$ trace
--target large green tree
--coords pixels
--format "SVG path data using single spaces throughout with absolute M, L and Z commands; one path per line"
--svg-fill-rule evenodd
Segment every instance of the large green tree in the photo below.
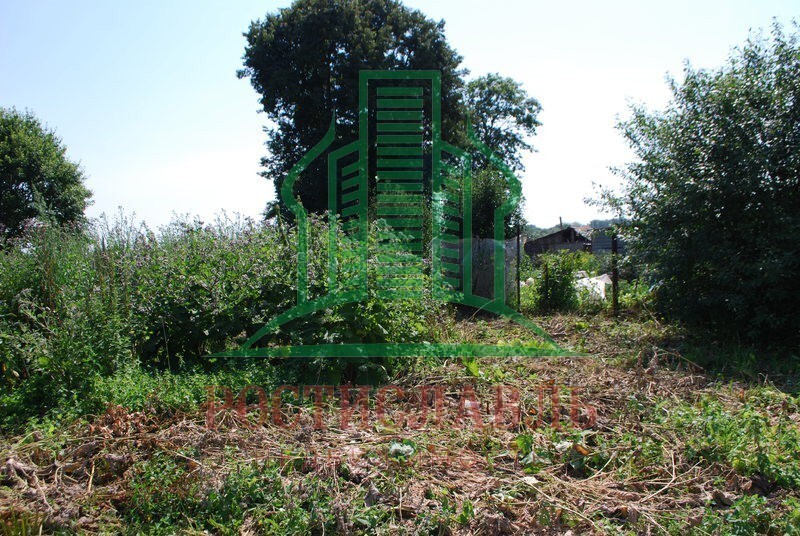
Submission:
M 252 23 L 246 35 L 247 44 L 239 77 L 248 77 L 261 98 L 261 106 L 275 126 L 268 130 L 268 155 L 262 159 L 265 176 L 273 180 L 278 193 L 289 170 L 326 132 L 335 111 L 337 120 L 337 134 L 346 139 L 355 139 L 357 135 L 358 89 L 359 71 L 364 69 L 385 70 L 401 69 L 440 70 L 442 78 L 443 128 L 447 133 L 463 131 L 462 81 L 461 58 L 448 44 L 444 36 L 444 23 L 433 21 L 393 0 L 297 0 L 291 6 Z M 303 192 L 303 205 L 312 212 L 321 212 L 327 207 L 324 169 L 317 163 L 299 178 L 297 187 Z
M 0 108 L 0 234 L 8 238 L 19 235 L 29 220 L 46 220 L 61 224 L 81 222 L 91 194 L 84 184 L 84 175 L 78 164 L 66 158 L 66 148 L 53 131 L 44 127 L 32 113 Z
M 534 150 L 529 140 L 536 132 L 536 128 L 542 124 L 537 119 L 542 107 L 535 98 L 530 97 L 520 83 L 510 78 L 491 73 L 467 82 L 465 89 L 465 104 L 469 112 L 472 124 L 479 139 L 497 154 L 514 171 L 523 171 L 524 167 L 521 160 L 522 154 Z M 477 165 L 482 168 L 487 163 L 478 161 Z
M 465 85 L 464 104 L 478 139 L 498 155 L 512 171 L 518 173 L 524 170 L 522 154 L 533 150 L 530 140 L 540 123 L 537 118 L 542 108 L 537 100 L 529 96 L 521 84 L 510 78 L 491 73 L 470 81 Z M 493 212 L 508 198 L 507 179 L 484 158 L 475 158 L 473 185 L 474 212 L 473 233 L 478 237 L 493 238 Z M 508 239 L 521 231 L 522 217 L 521 205 L 506 217 L 504 233 Z
M 269 154 L 263 158 L 264 176 L 272 180 L 278 193 L 291 167 L 323 137 L 334 111 L 337 119 L 337 134 L 346 140 L 357 137 L 358 77 L 362 69 L 389 70 L 407 69 L 436 70 L 442 72 L 442 128 L 449 142 L 465 146 L 465 120 L 470 118 L 480 139 L 501 157 L 513 171 L 522 171 L 521 154 L 532 149 L 528 141 L 538 126 L 539 104 L 514 80 L 491 74 L 465 83 L 466 71 L 460 67 L 461 58 L 445 39 L 443 22 L 436 22 L 394 0 L 299 0 L 288 7 L 252 23 L 248 31 L 243 68 L 237 75 L 249 78 L 254 88 L 261 96 L 261 105 L 274 126 L 267 129 Z M 473 197 L 476 201 L 476 222 L 473 228 L 479 236 L 492 236 L 493 210 L 506 199 L 505 178 L 482 159 L 475 158 L 476 186 Z M 321 162 L 315 162 L 298 178 L 297 189 L 303 193 L 303 205 L 312 212 L 323 212 L 327 207 L 326 172 Z M 278 201 L 268 204 L 266 213 L 273 216 L 280 208 Z M 506 231 L 513 227 L 509 217 Z
M 683 83 L 671 82 L 672 99 L 665 111 L 653 112 L 634 106 L 631 118 L 619 126 L 638 158 L 619 171 L 625 188 L 619 193 L 605 193 L 606 202 L 628 219 L 632 248 L 660 284 L 658 300 L 665 310 L 692 325 L 707 325 L 735 338 L 782 343 L 800 338 L 800 166 L 800 40 L 797 33 L 787 36 L 777 24 L 769 38 L 753 37 L 733 53 L 725 66 L 715 70 L 695 70 L 687 65 Z

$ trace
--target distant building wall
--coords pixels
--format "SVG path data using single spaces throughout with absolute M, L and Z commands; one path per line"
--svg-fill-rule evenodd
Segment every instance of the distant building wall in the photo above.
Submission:
M 543 253 L 553 251 L 586 251 L 595 254 L 602 254 L 611 253 L 611 230 L 607 228 L 594 230 L 583 227 L 577 229 L 573 227 L 569 227 L 533 240 L 525 241 L 524 252 L 531 258 Z M 624 254 L 626 249 L 624 241 L 620 238 L 618 242 L 618 254 Z
M 611 253 L 612 250 L 611 237 L 610 231 L 605 229 L 595 230 L 592 236 L 591 245 L 591 252 L 595 254 L 600 254 Z M 625 243 L 623 239 L 618 238 L 618 254 L 625 254 Z
M 571 226 L 537 239 L 527 241 L 524 247 L 525 253 L 532 257 L 539 254 L 550 251 L 559 251 L 563 250 L 572 251 L 583 251 L 589 248 L 591 241 Z

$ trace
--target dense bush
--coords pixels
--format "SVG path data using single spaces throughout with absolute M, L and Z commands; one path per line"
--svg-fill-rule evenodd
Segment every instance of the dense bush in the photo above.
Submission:
M 626 183 L 622 193 L 606 195 L 606 200 L 628 219 L 629 247 L 659 286 L 657 300 L 663 311 L 691 326 L 711 328 L 726 339 L 785 345 L 800 340 L 800 251 L 795 237 L 800 233 L 800 93 L 800 34 L 786 36 L 777 25 L 770 39 L 754 38 L 733 54 L 728 64 L 717 70 L 695 70 L 687 66 L 683 83 L 671 82 L 672 101 L 665 110 L 653 113 L 635 106 L 631 118 L 619 126 L 638 157 L 620 172 Z
M 94 375 L 111 373 L 121 361 L 130 356 L 125 320 L 117 307 L 120 297 L 117 288 L 102 285 L 102 280 L 108 276 L 92 248 L 90 239 L 84 235 L 66 230 L 41 227 L 33 229 L 15 243 L 6 245 L 0 254 L 0 361 L 2 367 L 4 388 L 15 391 L 15 400 L 34 412 L 50 405 L 56 400 L 67 400 L 75 393 L 86 389 Z M 14 411 L 9 400 L 3 400 L 3 411 Z
M 535 265 L 528 268 L 523 273 L 533 278 L 533 284 L 522 287 L 521 300 L 523 310 L 534 312 L 545 313 L 556 311 L 566 311 L 574 309 L 578 304 L 578 296 L 575 286 L 575 276 L 578 264 L 578 256 L 565 252 L 559 253 L 548 253 L 537 256 Z
M 112 224 L 101 220 L 89 233 L 38 225 L 0 248 L 0 403 L 2 416 L 41 414 L 55 407 L 73 407 L 104 379 L 122 370 L 130 376 L 131 365 L 160 370 L 211 370 L 224 364 L 203 357 L 214 352 L 239 346 L 269 320 L 297 303 L 295 229 L 222 219 L 209 226 L 197 221 L 176 221 L 158 234 L 121 218 Z M 288 324 L 261 342 L 294 344 L 356 342 L 417 342 L 436 337 L 436 319 L 446 322 L 441 310 L 428 301 L 381 301 L 373 293 L 365 303 L 341 305 L 320 312 L 312 318 Z M 388 360 L 348 360 L 323 358 L 299 361 L 285 370 L 298 374 L 316 372 L 352 380 L 358 376 L 384 379 L 396 364 Z M 322 295 L 328 283 L 326 275 L 328 228 L 322 220 L 310 223 L 309 294 Z

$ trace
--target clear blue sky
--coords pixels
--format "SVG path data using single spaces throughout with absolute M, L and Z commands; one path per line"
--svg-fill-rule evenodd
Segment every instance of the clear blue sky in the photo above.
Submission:
M 70 157 L 81 162 L 95 199 L 88 215 L 114 214 L 119 206 L 155 227 L 168 222 L 174 213 L 198 215 L 207 220 L 222 210 L 256 217 L 273 195 L 272 184 L 258 175 L 265 137 L 262 128 L 266 121 L 248 81 L 236 79 L 244 45 L 243 33 L 251 21 L 290 3 L 267 1 L 162 1 L 113 2 L 77 0 L 73 2 L 5 0 L 0 5 L 0 106 L 32 110 L 64 139 Z M 474 76 L 493 71 L 516 79 L 543 104 L 542 127 L 533 142 L 539 151 L 527 157 L 523 179 L 527 218 L 534 224 L 551 227 L 558 219 L 588 221 L 599 213 L 582 201 L 593 192 L 592 183 L 615 184 L 607 168 L 624 162 L 632 157 L 614 127 L 618 115 L 624 118 L 629 100 L 660 108 L 668 101 L 665 74 L 680 76 L 685 58 L 698 68 L 722 65 L 732 48 L 746 40 L 750 29 L 769 28 L 773 16 L 787 26 L 800 7 L 795 0 L 634 2 L 630 1 L 540 2 L 530 1 L 408 0 L 406 4 L 446 23 L 446 35 Z

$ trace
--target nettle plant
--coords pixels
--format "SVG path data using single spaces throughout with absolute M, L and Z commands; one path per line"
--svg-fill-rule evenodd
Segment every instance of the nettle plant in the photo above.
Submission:
M 103 219 L 88 231 L 40 225 L 0 248 L 0 362 L 2 366 L 3 414 L 40 414 L 83 396 L 101 379 L 133 365 L 158 370 L 208 369 L 228 365 L 205 357 L 211 353 L 240 345 L 269 319 L 294 304 L 297 295 L 296 266 L 296 229 L 287 224 L 273 225 L 223 217 L 213 224 L 179 219 L 156 233 L 123 217 L 111 222 Z M 365 304 L 337 306 L 284 327 L 272 336 L 275 344 L 297 344 L 349 342 L 422 342 L 439 336 L 449 320 L 442 307 L 428 301 L 382 301 L 372 293 Z M 283 364 L 287 374 L 325 374 L 332 379 L 383 379 L 401 364 L 387 359 L 323 359 Z M 322 292 L 327 284 L 325 274 L 329 228 L 323 216 L 310 221 L 309 291 Z

